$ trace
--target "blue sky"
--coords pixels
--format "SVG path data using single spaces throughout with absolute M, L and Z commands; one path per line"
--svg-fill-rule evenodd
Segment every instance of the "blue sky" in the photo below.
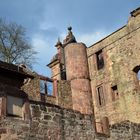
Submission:
M 46 66 L 50 61 L 52 57 L 56 52 L 56 48 L 53 46 L 56 44 L 58 36 L 62 40 L 64 39 L 67 33 L 67 26 L 71 25 L 73 28 L 73 32 L 77 40 L 77 41 L 86 43 L 88 47 L 89 46 L 110 33 L 116 30 L 127 23 L 128 18 L 130 12 L 140 6 L 140 0 L 0 0 L 0 17 L 4 18 L 5 20 L 19 24 L 26 28 L 26 32 L 30 42 L 35 49 L 38 53 L 37 58 L 37 62 L 34 67 L 34 70 L 43 75 L 50 76 L 50 71 Z

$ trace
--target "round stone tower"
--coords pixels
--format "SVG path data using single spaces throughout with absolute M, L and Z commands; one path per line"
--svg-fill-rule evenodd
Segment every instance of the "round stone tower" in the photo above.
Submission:
M 70 80 L 71 84 L 72 95 L 73 109 L 76 110 L 80 111 L 81 113 L 88 114 L 92 114 L 91 96 L 91 90 L 89 78 L 88 62 L 86 48 L 85 44 L 81 43 L 77 43 L 76 40 L 75 41 L 67 43 L 66 44 L 64 48 L 65 56 L 65 64 L 66 70 L 67 80 Z M 69 28 L 70 30 L 69 32 L 71 32 L 71 28 Z M 75 37 L 72 38 L 76 39 L 75 38 Z M 73 36 L 73 34 L 71 35 Z M 67 37 L 68 39 L 68 36 Z

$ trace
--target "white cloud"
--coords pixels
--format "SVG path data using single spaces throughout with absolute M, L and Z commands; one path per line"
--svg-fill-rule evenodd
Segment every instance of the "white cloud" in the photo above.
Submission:
M 88 46 L 89 46 L 100 40 L 109 34 L 109 32 L 103 31 L 97 31 L 93 33 L 79 35 L 76 37 L 78 42 L 82 42 L 86 44 Z
M 38 54 L 42 59 L 45 55 L 45 60 L 47 56 L 47 59 L 51 59 L 48 57 L 56 52 L 56 51 L 55 47 L 53 47 L 49 45 L 49 41 L 45 38 L 46 37 L 39 34 L 35 34 L 34 36 L 33 34 L 32 41 L 31 42 L 35 49 L 38 53 Z
M 50 60 L 52 57 L 56 52 L 56 51 L 55 47 L 50 46 L 49 47 L 48 42 L 45 38 L 45 37 L 39 34 L 36 34 L 32 36 L 32 38 L 31 42 L 33 47 L 34 47 L 35 51 L 37 51 L 38 52 L 37 57 L 37 63 L 36 65 L 35 63 L 34 70 L 40 74 L 47 75 L 51 76 L 50 75 L 50 71 L 48 71 L 49 69 L 48 70 L 46 66 L 50 61 Z
M 39 29 L 42 30 L 47 30 L 55 27 L 53 25 L 48 23 L 47 20 L 48 19 L 43 19 L 43 21 L 40 21 L 39 24 Z
M 42 36 L 36 34 L 36 36 L 35 34 L 32 38 L 32 42 L 31 40 L 33 46 L 35 47 L 35 50 L 40 52 L 40 50 L 45 49 L 47 46 L 47 41 L 46 43 Z

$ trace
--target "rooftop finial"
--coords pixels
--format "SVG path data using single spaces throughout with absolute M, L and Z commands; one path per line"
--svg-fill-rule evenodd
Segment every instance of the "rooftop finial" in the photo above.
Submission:
M 70 43 L 75 43 L 76 41 L 76 40 L 71 30 L 72 30 L 72 27 L 70 26 L 66 29 L 68 29 L 68 35 L 67 35 L 65 40 L 63 42 L 64 44 L 62 45 L 66 45 Z
M 58 47 L 56 46 L 62 45 L 62 44 L 59 37 L 58 36 L 58 40 L 55 46 Z
M 70 26 L 67 28 L 70 32 L 72 29 L 72 27 Z

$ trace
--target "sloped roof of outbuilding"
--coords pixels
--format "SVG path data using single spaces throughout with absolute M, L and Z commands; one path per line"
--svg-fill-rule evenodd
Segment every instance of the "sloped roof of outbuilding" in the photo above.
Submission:
M 22 78 L 28 78 L 26 77 L 33 78 L 34 76 L 32 72 L 28 72 L 23 69 L 25 68 L 20 67 L 20 66 L 8 63 L 1 61 L 0 62 L 0 70 L 1 72 L 14 74 L 20 76 L 24 77 Z

